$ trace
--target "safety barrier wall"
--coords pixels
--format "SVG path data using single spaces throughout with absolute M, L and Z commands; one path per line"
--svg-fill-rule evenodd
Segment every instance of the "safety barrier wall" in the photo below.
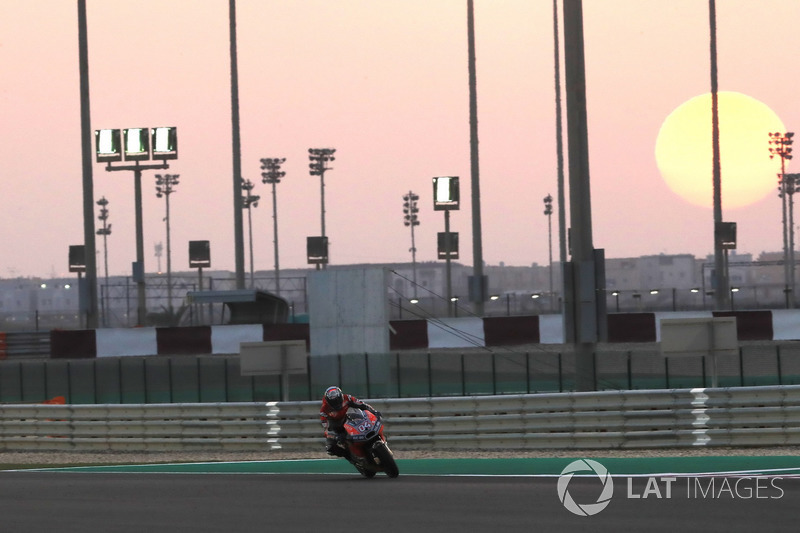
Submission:
M 553 394 L 374 400 L 369 402 L 384 414 L 387 436 L 394 449 L 538 449 L 679 448 L 705 446 L 768 446 L 800 444 L 800 386 L 717 388 L 596 392 Z M 32 450 L 75 451 L 110 450 L 128 451 L 213 450 L 320 450 L 323 442 L 318 417 L 319 402 L 290 402 L 278 403 L 155 404 L 141 405 L 5 405 L 0 411 L 0 451 Z
M 53 330 L 50 334 L 51 358 L 92 358 L 99 357 L 238 353 L 239 343 L 275 340 L 304 340 L 310 345 L 309 324 L 266 324 L 181 327 L 173 328 L 112 328 L 92 330 Z M 562 315 L 536 315 L 504 317 L 469 317 L 422 320 L 390 320 L 391 332 L 389 338 L 391 350 L 408 350 L 505 346 L 525 344 L 560 344 L 564 342 Z M 736 316 L 738 339 L 743 341 L 800 340 L 800 310 L 762 310 L 764 311 L 629 313 L 613 313 L 608 316 L 608 341 L 612 343 L 646 343 L 660 341 L 660 323 L 662 319 L 728 316 Z

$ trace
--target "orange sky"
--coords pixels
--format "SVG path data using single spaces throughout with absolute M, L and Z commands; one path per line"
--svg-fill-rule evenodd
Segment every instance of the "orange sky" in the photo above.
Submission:
M 260 158 L 287 157 L 285 179 L 278 187 L 281 268 L 305 267 L 305 236 L 320 234 L 319 179 L 308 176 L 308 147 L 336 147 L 336 161 L 326 177 L 326 225 L 333 263 L 410 261 L 410 233 L 403 223 L 401 197 L 410 189 L 421 195 L 417 237 L 418 261 L 435 260 L 435 233 L 443 230 L 443 216 L 431 207 L 431 176 L 462 176 L 462 210 L 451 215 L 452 230 L 460 232 L 462 262 L 472 263 L 465 0 L 239 0 L 237 4 L 243 177 L 258 182 L 254 192 L 264 199 L 253 213 L 256 270 L 273 268 L 271 190 L 260 181 Z M 584 12 L 594 242 L 609 258 L 664 253 L 712 253 L 712 210 L 690 205 L 671 192 L 659 176 L 653 152 L 661 121 L 682 102 L 709 90 L 708 3 L 702 0 L 586 0 Z M 188 268 L 188 240 L 210 239 L 213 269 L 233 269 L 233 217 L 227 0 L 141 0 L 134 2 L 87 0 L 88 10 L 92 129 L 175 125 L 179 130 L 180 157 L 168 172 L 181 174 L 181 182 L 171 200 L 173 269 Z M 0 164 L 2 246 L 0 276 L 66 274 L 68 245 L 83 242 L 76 1 L 63 0 L 0 0 L 0 120 L 3 125 Z M 556 169 L 551 0 L 475 0 L 479 124 L 484 258 L 490 264 L 526 265 L 547 262 L 547 223 L 541 199 L 556 192 Z M 717 0 L 720 89 L 742 92 L 771 106 L 790 130 L 800 123 L 791 37 L 800 22 L 800 2 L 769 0 Z M 109 173 L 94 165 L 95 197 L 107 196 L 113 230 L 109 240 L 110 273 L 128 275 L 135 255 L 133 173 Z M 780 199 L 772 195 L 751 206 L 724 212 L 724 219 L 738 222 L 739 253 L 782 250 Z M 145 251 L 147 271 L 155 270 L 154 243 L 165 242 L 164 201 L 155 197 L 154 170 L 144 174 Z

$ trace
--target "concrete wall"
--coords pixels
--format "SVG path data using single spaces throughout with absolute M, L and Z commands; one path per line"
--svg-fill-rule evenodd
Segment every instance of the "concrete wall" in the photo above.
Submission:
M 312 356 L 354 353 L 384 353 L 389 351 L 389 315 L 387 291 L 388 281 L 387 271 L 382 268 L 355 268 L 316 271 L 309 276 L 309 319 L 311 347 L 310 352 Z

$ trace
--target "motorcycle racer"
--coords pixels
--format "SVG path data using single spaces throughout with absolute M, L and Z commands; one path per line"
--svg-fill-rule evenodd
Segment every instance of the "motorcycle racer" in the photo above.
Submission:
M 346 447 L 343 443 L 345 436 L 344 423 L 348 409 L 352 407 L 369 411 L 380 417 L 380 413 L 364 402 L 350 395 L 343 393 L 339 387 L 333 386 L 326 389 L 323 396 L 320 417 L 326 439 L 326 451 L 329 455 L 346 457 L 348 452 Z

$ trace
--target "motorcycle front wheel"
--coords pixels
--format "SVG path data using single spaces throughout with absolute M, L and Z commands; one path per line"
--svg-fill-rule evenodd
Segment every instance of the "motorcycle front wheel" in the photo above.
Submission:
M 373 470 L 365 469 L 359 465 L 355 465 L 356 468 L 363 477 L 368 479 L 373 478 L 376 474 L 377 473 Z
M 395 478 L 399 476 L 399 470 L 395 460 L 391 451 L 385 443 L 381 442 L 376 445 L 373 451 L 377 462 L 388 476 L 391 478 Z

